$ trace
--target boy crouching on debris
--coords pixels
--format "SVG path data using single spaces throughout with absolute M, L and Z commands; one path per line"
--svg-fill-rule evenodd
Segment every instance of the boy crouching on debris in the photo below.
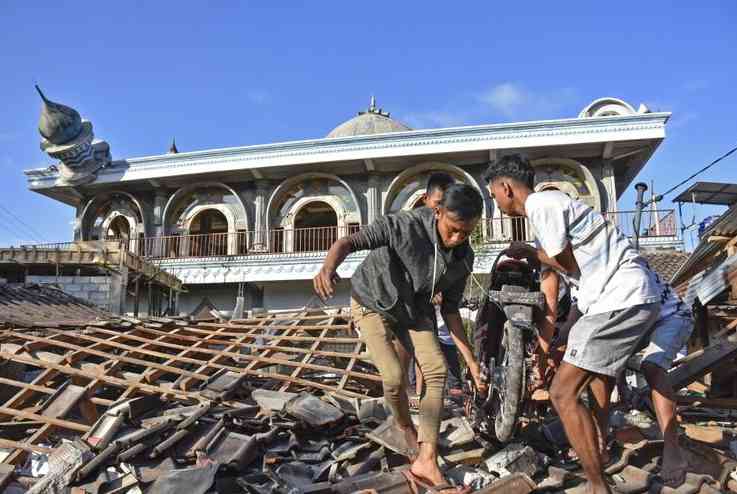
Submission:
M 508 155 L 491 164 L 485 175 L 489 190 L 501 210 L 507 215 L 527 217 L 541 249 L 522 243 L 513 244 L 507 251 L 509 256 L 537 261 L 579 281 L 578 305 L 583 315 L 571 328 L 565 355 L 550 388 L 551 400 L 560 417 L 569 440 L 579 458 L 588 481 L 588 491 L 595 494 L 612 492 L 604 478 L 596 426 L 591 414 L 578 400 L 580 393 L 594 383 L 610 389 L 613 381 L 642 342 L 647 340 L 660 311 L 660 297 L 646 264 L 624 236 L 599 213 L 589 206 L 555 190 L 534 192 L 534 171 L 527 158 L 520 155 Z M 549 353 L 552 335 L 550 325 L 545 324 L 539 343 L 543 352 Z M 609 396 L 605 395 L 598 405 L 608 407 Z
M 477 386 L 482 387 L 479 365 L 475 359 L 464 331 L 459 309 L 467 279 L 474 263 L 474 254 L 467 240 L 481 218 L 483 203 L 480 193 L 468 185 L 455 184 L 448 187 L 437 209 L 421 208 L 385 216 L 355 234 L 335 242 L 328 253 L 320 273 L 314 278 L 314 290 L 324 301 L 332 296 L 337 278 L 337 269 L 349 254 L 363 250 L 372 250 L 352 276 L 352 317 L 382 378 L 385 401 L 391 411 L 397 428 L 404 433 L 407 443 L 420 449 L 416 454 L 410 453 L 412 464 L 406 474 L 411 482 L 438 490 L 452 489 L 444 479 L 437 463 L 439 431 L 447 369 L 435 330 L 433 300 L 436 293 L 443 293 L 442 314 Z M 419 434 L 415 429 L 410 418 L 406 387 L 407 363 L 401 360 L 392 341 L 396 337 L 420 365 L 425 381 L 424 392 L 420 399 Z

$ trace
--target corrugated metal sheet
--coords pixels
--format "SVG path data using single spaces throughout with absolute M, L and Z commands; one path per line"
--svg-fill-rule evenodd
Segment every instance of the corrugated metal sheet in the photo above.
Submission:
M 684 281 L 684 274 L 690 271 L 705 259 L 718 252 L 721 248 L 720 243 L 708 242 L 709 237 L 714 236 L 719 236 L 732 237 L 737 236 L 737 203 L 729 208 L 702 236 L 700 243 L 694 250 L 689 258 L 674 275 L 671 281 L 672 285 L 678 285 Z M 703 268 L 708 268 L 708 266 L 703 266 Z
M 737 255 L 726 259 L 719 265 L 708 273 L 704 277 L 697 289 L 699 300 L 704 304 L 708 303 L 729 287 L 728 279 L 728 275 L 737 265 Z

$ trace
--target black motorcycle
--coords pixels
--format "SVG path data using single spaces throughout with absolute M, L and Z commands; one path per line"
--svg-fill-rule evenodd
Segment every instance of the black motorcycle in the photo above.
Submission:
M 494 261 L 487 291 L 479 304 L 474 335 L 476 355 L 482 370 L 482 376 L 488 384 L 485 393 L 479 393 L 469 380 L 470 396 L 467 408 L 472 424 L 482 433 L 503 443 L 507 442 L 513 437 L 524 402 L 527 397 L 527 382 L 533 367 L 533 359 L 539 333 L 536 321 L 542 316 L 545 303 L 539 284 L 539 271 L 525 262 L 511 259 L 499 262 L 503 252 Z

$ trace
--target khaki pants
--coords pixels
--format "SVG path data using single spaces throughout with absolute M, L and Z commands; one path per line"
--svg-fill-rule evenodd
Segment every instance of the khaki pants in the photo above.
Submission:
M 352 298 L 351 303 L 352 317 L 361 334 L 361 339 L 366 345 L 369 353 L 382 378 L 385 401 L 393 415 L 400 424 L 407 425 L 411 423 L 406 388 L 408 369 L 403 367 L 392 340 L 396 337 L 415 358 L 423 373 L 425 384 L 420 400 L 418 441 L 437 444 L 440 421 L 443 405 L 443 396 L 447 373 L 447 366 L 435 332 L 430 321 L 428 328 L 414 329 L 398 328 L 387 321 L 379 314 L 362 306 Z

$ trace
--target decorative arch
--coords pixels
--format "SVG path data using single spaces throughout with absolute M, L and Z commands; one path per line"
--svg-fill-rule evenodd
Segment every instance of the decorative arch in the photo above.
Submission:
M 598 182 L 589 169 L 577 161 L 567 158 L 544 158 L 531 161 L 531 165 L 535 168 L 535 192 L 554 187 L 567 194 L 571 197 L 586 203 L 598 211 L 602 211 L 602 202 Z
M 359 224 L 364 224 L 364 219 L 356 193 L 347 182 L 335 175 L 321 172 L 309 172 L 292 177 L 285 180 L 275 189 L 268 201 L 266 210 L 267 214 L 266 223 L 269 228 L 273 227 L 275 222 L 276 217 L 274 210 L 279 204 L 280 198 L 294 186 L 304 183 L 312 179 L 320 179 L 333 181 L 346 189 L 350 196 L 354 209 L 355 214 Z M 306 196 L 297 200 L 298 202 L 304 199 L 313 199 L 327 202 L 334 207 L 340 207 L 346 215 L 351 206 L 340 199 L 336 202 L 337 196 L 330 194 L 319 194 L 321 195 Z M 290 207 L 290 212 L 293 211 L 297 203 Z M 280 222 L 281 227 L 286 218 L 282 218 Z M 293 216 L 291 220 L 293 224 Z
M 322 198 L 318 197 L 305 198 L 294 205 L 289 216 L 291 218 L 289 227 L 284 229 L 285 235 L 285 241 L 284 250 L 290 252 L 302 252 L 327 251 L 336 240 L 347 233 L 346 222 L 347 215 L 342 201 L 337 197 L 327 196 Z M 327 214 L 316 215 L 314 211 L 310 213 L 306 213 L 309 207 L 323 205 L 330 210 Z M 299 223 L 298 221 L 304 213 L 314 220 L 316 216 L 324 221 L 310 221 L 308 226 Z
M 487 195 L 471 175 L 459 167 L 451 164 L 439 162 L 427 162 L 409 168 L 400 173 L 391 183 L 387 191 L 382 204 L 382 214 L 387 214 L 393 212 L 391 207 L 393 203 L 400 191 L 405 190 L 405 184 L 412 178 L 425 172 L 432 171 L 445 172 L 467 184 L 475 188 L 483 198 L 484 202 L 483 219 L 487 218 L 489 206 Z M 401 207 L 396 209 L 402 209 L 410 207 L 415 204 L 419 197 L 425 190 L 421 189 L 408 192 L 409 196 L 403 201 Z
M 217 211 L 225 217 L 228 227 L 228 233 L 233 233 L 237 231 L 235 227 L 236 223 L 236 218 L 231 208 L 225 207 L 225 205 L 217 204 L 202 204 L 187 210 L 184 218 L 183 227 L 183 231 L 187 234 L 192 234 L 192 224 L 197 217 L 208 211 Z
M 220 182 L 202 182 L 181 187 L 170 197 L 165 206 L 162 215 L 162 223 L 167 233 L 172 233 L 179 228 L 173 228 L 170 216 L 181 200 L 189 194 L 202 190 L 211 188 L 216 189 L 223 189 L 235 198 L 237 211 L 225 204 L 218 204 L 214 203 L 199 205 L 195 205 L 192 209 L 196 209 L 202 206 L 213 209 L 217 209 L 223 212 L 226 208 L 230 213 L 224 213 L 229 219 L 229 231 L 231 231 L 231 219 L 232 221 L 232 231 L 243 230 L 248 230 L 249 226 L 249 221 L 247 211 L 243 202 L 240 196 L 232 187 Z M 185 217 L 190 217 L 190 211 L 186 211 Z M 242 224 L 239 224 L 239 215 L 242 219 Z
M 579 118 L 603 117 L 610 116 L 632 115 L 636 113 L 635 109 L 629 104 L 623 100 L 611 97 L 606 97 L 600 98 L 587 105 L 579 114 Z
M 137 222 L 136 218 L 124 212 L 119 211 L 111 211 L 103 221 L 101 227 L 101 232 L 105 234 L 105 237 L 109 237 L 108 232 L 116 221 L 122 219 L 126 223 L 128 230 L 128 240 L 136 233 Z
M 146 217 L 140 202 L 129 192 L 114 190 L 99 194 L 89 200 L 82 210 L 80 217 L 80 231 L 82 240 L 90 240 L 94 239 L 103 240 L 107 237 L 107 230 L 115 219 L 121 216 L 125 218 L 129 228 L 129 251 L 138 252 L 138 239 L 146 234 Z
M 305 197 L 300 199 L 290 208 L 289 212 L 281 221 L 280 226 L 286 229 L 295 227 L 298 214 L 309 205 L 315 203 L 324 203 L 331 207 L 337 216 L 337 226 L 341 227 L 347 225 L 345 220 L 348 214 L 345 204 L 341 199 L 335 196 L 315 196 L 313 197 Z

